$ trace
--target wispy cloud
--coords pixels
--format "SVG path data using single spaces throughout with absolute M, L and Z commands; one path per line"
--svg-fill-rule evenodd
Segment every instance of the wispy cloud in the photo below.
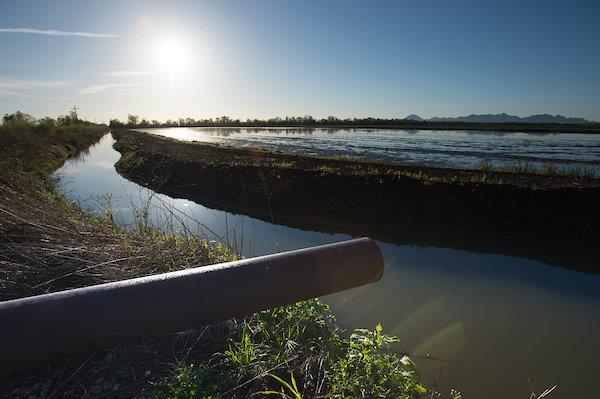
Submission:
M 32 98 L 37 97 L 46 93 L 55 91 L 57 89 L 63 87 L 69 83 L 64 81 L 44 80 L 38 80 L 16 79 L 0 76 L 0 97 L 11 96 L 17 97 Z
M 116 88 L 134 88 L 138 87 L 143 86 L 143 84 L 133 83 L 120 83 L 114 84 L 98 84 L 92 85 L 85 87 L 79 91 L 79 94 L 94 94 Z
M 66 31 L 47 29 L 25 28 L 0 28 L 0 33 L 18 33 L 35 34 L 53 36 L 71 36 L 91 38 L 112 38 L 119 37 L 119 35 L 110 33 L 96 33 L 88 32 Z
M 150 74 L 150 72 L 137 70 L 120 70 L 116 71 L 112 71 L 104 75 L 104 76 L 111 77 L 128 77 L 145 76 Z
M 147 86 L 147 83 L 120 83 L 92 84 L 78 89 L 75 82 L 55 80 L 44 80 L 18 79 L 6 77 L 0 75 L 0 98 L 5 97 L 17 97 L 31 99 L 39 99 L 68 98 L 74 95 L 87 95 L 94 94 L 114 89 L 116 91 L 133 91 L 143 86 Z

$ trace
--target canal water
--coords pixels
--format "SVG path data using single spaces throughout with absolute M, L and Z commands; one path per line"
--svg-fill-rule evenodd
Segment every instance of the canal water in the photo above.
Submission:
M 461 390 L 466 398 L 528 398 L 533 387 L 536 393 L 558 384 L 550 398 L 596 398 L 600 396 L 600 384 L 596 382 L 600 349 L 600 276 L 568 270 L 568 263 L 559 268 L 531 260 L 495 254 L 475 253 L 447 248 L 425 247 L 379 242 L 387 266 L 381 282 L 326 297 L 341 326 L 348 329 L 374 326 L 380 322 L 387 333 L 399 336 L 402 350 L 411 353 L 422 371 L 424 382 L 430 386 L 439 379 L 438 386 L 447 393 L 451 387 Z M 173 198 L 153 192 L 120 176 L 113 166 L 121 155 L 112 148 L 113 138 L 109 133 L 84 154 L 70 160 L 58 171 L 61 187 L 68 197 L 93 212 L 99 212 L 108 205 L 125 225 L 134 221 L 133 208 L 149 205 L 156 224 L 178 228 L 166 214 L 173 213 L 185 220 L 186 226 L 210 239 L 225 240 L 249 257 L 348 239 L 347 235 L 300 230 L 210 208 L 183 198 Z

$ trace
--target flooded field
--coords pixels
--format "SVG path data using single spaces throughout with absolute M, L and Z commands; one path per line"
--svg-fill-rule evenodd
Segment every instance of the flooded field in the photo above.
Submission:
M 480 131 L 447 131 L 384 129 L 277 128 L 195 128 L 182 127 L 143 129 L 139 130 L 180 140 L 214 143 L 237 147 L 247 147 L 293 154 L 357 158 L 362 158 L 384 162 L 456 168 L 474 168 L 483 162 L 496 167 L 514 166 L 539 167 L 549 163 L 561 170 L 571 170 L 590 171 L 597 174 L 600 167 L 600 135 L 567 133 L 523 133 Z
M 539 393 L 544 388 L 559 385 L 552 398 L 568 397 L 575 391 L 578 398 L 596 398 L 599 392 L 595 379 L 597 338 L 600 334 L 600 276 L 585 274 L 518 257 L 442 248 L 379 242 L 386 262 L 384 278 L 375 284 L 325 297 L 344 328 L 372 327 L 380 321 L 386 332 L 400 336 L 402 349 L 412 354 L 422 370 L 424 382 L 430 385 L 440 376 L 440 387 L 447 392 L 450 387 L 460 388 L 466 398 L 528 398 L 531 384 Z M 69 197 L 96 213 L 108 206 L 125 224 L 133 222 L 132 207 L 149 206 L 156 224 L 175 229 L 179 227 L 168 214 L 177 214 L 189 228 L 212 240 L 225 240 L 247 257 L 348 239 L 347 235 L 296 229 L 210 208 L 183 198 L 174 198 L 153 192 L 120 176 L 113 166 L 121 155 L 112 148 L 114 140 L 108 134 L 87 153 L 66 163 L 57 173 L 62 178 L 61 187 Z M 321 128 L 311 134 L 275 132 L 262 132 L 263 142 L 284 142 L 290 151 L 311 147 L 317 153 L 329 139 L 331 148 L 341 145 L 340 140 L 350 140 L 348 132 L 329 133 Z M 227 136 L 211 130 L 165 129 L 162 134 L 200 141 L 199 137 L 231 145 L 249 146 L 256 133 L 232 131 Z M 435 144 L 434 134 L 404 132 L 397 143 L 423 139 L 421 135 L 425 134 L 432 145 L 452 150 L 446 142 Z M 553 152 L 565 159 L 578 159 L 574 154 L 578 135 L 569 135 L 574 141 Z M 524 152 L 549 155 L 552 151 L 546 135 L 528 140 L 537 142 L 538 149 Z M 597 162 L 598 150 L 597 146 L 581 152 Z M 490 135 L 491 139 L 502 141 L 502 136 L 486 133 L 450 133 L 457 135 Z M 378 135 L 394 141 L 392 132 L 376 131 Z M 427 153 L 415 151 L 415 157 L 423 160 Z

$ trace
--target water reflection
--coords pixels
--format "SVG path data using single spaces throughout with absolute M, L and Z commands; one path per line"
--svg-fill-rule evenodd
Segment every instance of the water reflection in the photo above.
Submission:
M 389 129 L 291 128 L 181 128 L 140 129 L 151 133 L 186 141 L 208 142 L 237 147 L 249 147 L 294 154 L 357 158 L 366 157 L 371 160 L 405 164 L 459 168 L 474 168 L 483 161 L 495 167 L 514 166 L 535 168 L 549 163 L 561 170 L 575 170 L 597 173 L 600 166 L 600 135 L 588 134 L 498 132 L 488 131 L 428 131 Z
M 386 331 L 399 335 L 401 340 L 400 350 L 413 354 L 423 371 L 425 381 L 429 383 L 441 376 L 441 388 L 446 390 L 451 386 L 460 388 L 467 397 L 480 398 L 528 397 L 530 379 L 536 390 L 558 384 L 557 398 L 575 393 L 578 398 L 596 398 L 599 392 L 594 380 L 600 332 L 600 277 L 587 275 L 535 261 L 509 256 L 468 252 L 454 249 L 380 243 L 386 264 L 385 277 L 378 283 L 325 297 L 344 328 L 372 327 L 380 321 Z M 158 206 L 152 214 L 157 221 L 166 216 L 158 210 L 166 204 L 181 215 L 187 215 L 187 227 L 211 238 L 223 237 L 247 255 L 258 255 L 342 240 L 350 236 L 307 231 L 268 223 L 263 221 L 208 208 L 185 199 L 176 199 L 160 194 L 154 194 L 117 174 L 113 166 L 120 156 L 112 147 L 112 137 L 106 136 L 84 156 L 67 162 L 59 172 L 63 179 L 63 189 L 74 199 L 96 211 L 107 202 L 108 195 L 113 208 L 124 222 L 132 222 L 131 205 L 139 206 L 148 201 Z

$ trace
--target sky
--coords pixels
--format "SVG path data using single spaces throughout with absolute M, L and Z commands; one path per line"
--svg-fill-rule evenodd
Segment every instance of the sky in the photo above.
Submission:
M 379 1 L 119 1 L 14 1 L 0 0 L 0 115 L 20 110 L 38 117 L 63 115 L 76 105 L 82 117 L 93 120 L 125 119 L 130 112 L 150 120 L 184 117 L 201 118 L 225 116 L 241 119 L 296 115 L 400 118 L 414 113 L 424 117 L 506 112 L 521 116 L 546 113 L 600 120 L 600 1 Z

